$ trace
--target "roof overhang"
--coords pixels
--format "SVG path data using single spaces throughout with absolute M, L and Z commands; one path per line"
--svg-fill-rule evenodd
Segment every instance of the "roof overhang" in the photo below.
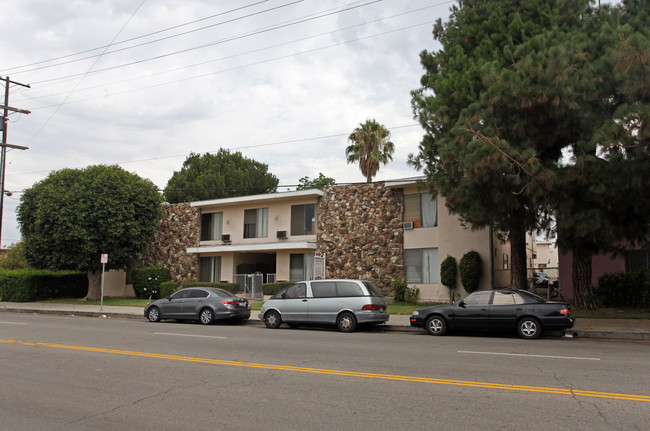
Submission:
M 296 241 L 294 242 L 268 243 L 248 244 L 218 245 L 191 247 L 187 247 L 187 253 L 194 253 L 198 254 L 205 253 L 217 253 L 240 252 L 272 252 L 280 250 L 305 249 L 316 250 L 317 246 L 316 242 L 302 241 Z
M 227 205 L 245 203 L 258 201 L 279 200 L 285 200 L 308 197 L 323 197 L 325 193 L 319 189 L 308 189 L 304 190 L 287 192 L 252 195 L 201 201 L 190 202 L 191 207 L 203 207 L 217 205 Z

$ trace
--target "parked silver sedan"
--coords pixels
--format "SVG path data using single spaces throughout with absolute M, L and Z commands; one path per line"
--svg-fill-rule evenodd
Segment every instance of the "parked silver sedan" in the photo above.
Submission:
M 315 280 L 299 282 L 287 287 L 276 294 L 264 303 L 258 316 L 268 328 L 278 328 L 283 322 L 294 328 L 302 324 L 325 324 L 336 325 L 341 332 L 352 332 L 361 324 L 378 324 L 388 322 L 389 316 L 386 311 L 386 300 L 379 289 L 371 281 L 363 280 L 346 280 L 330 279 L 328 280 Z
M 216 321 L 242 321 L 250 318 L 250 306 L 247 299 L 240 298 L 228 291 L 219 288 L 197 287 L 189 287 L 180 290 L 167 297 L 148 303 L 144 310 L 144 316 L 152 322 L 158 322 L 162 319 L 191 320 L 197 320 L 204 324 L 210 324 Z

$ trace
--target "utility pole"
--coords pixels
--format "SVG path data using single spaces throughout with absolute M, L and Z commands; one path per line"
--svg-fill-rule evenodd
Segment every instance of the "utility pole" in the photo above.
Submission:
M 3 110 L 3 115 L 1 119 L 0 125 L 2 129 L 2 141 L 0 145 L 0 246 L 1 248 L 2 228 L 2 223 L 5 189 L 5 176 L 6 154 L 7 148 L 26 150 L 28 147 L 7 144 L 7 136 L 8 116 L 10 111 L 25 114 L 30 114 L 30 111 L 14 108 L 9 106 L 9 94 L 10 84 L 19 85 L 28 88 L 32 88 L 28 85 L 13 81 L 12 82 L 8 76 L 4 78 L 5 84 L 5 90 L 4 103 L 1 107 Z

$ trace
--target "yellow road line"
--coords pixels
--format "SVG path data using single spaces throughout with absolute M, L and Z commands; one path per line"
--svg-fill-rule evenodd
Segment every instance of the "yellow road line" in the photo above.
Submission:
M 409 376 L 358 372 L 268 364 L 221 360 L 215 359 L 181 356 L 122 350 L 92 347 L 10 340 L 0 339 L 0 343 L 15 344 L 29 346 L 45 347 L 72 350 L 133 356 L 209 364 L 263 369 L 318 374 L 399 381 L 493 389 L 544 393 L 562 395 L 616 399 L 630 401 L 650 402 L 650 396 L 578 390 L 574 389 L 551 388 L 493 383 L 456 380 Z

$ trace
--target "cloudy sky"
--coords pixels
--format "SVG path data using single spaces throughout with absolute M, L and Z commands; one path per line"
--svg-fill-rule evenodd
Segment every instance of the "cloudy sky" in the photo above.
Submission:
M 420 51 L 439 49 L 430 34 L 436 18 L 446 19 L 453 1 L 431 0 L 235 0 L 79 0 L 64 2 L 49 0 L 23 0 L 4 3 L 0 20 L 3 36 L 0 76 L 32 87 L 10 85 L 9 106 L 31 111 L 29 115 L 15 113 L 9 116 L 8 143 L 29 148 L 7 152 L 5 189 L 13 194 L 4 198 L 1 245 L 5 247 L 20 240 L 15 213 L 22 192 L 55 170 L 113 163 L 154 182 L 161 190 L 191 152 L 203 154 L 225 148 L 264 163 L 280 181 L 280 191 L 293 188 L 304 175 L 314 179 L 320 172 L 340 183 L 364 182 L 358 166 L 345 163 L 346 136 L 360 123 L 372 117 L 390 129 L 396 149 L 393 162 L 381 167 L 375 181 L 415 176 L 419 174 L 405 164 L 408 154 L 416 151 L 423 131 L 413 118 L 409 92 L 417 88 L 423 71 L 418 59 Z

